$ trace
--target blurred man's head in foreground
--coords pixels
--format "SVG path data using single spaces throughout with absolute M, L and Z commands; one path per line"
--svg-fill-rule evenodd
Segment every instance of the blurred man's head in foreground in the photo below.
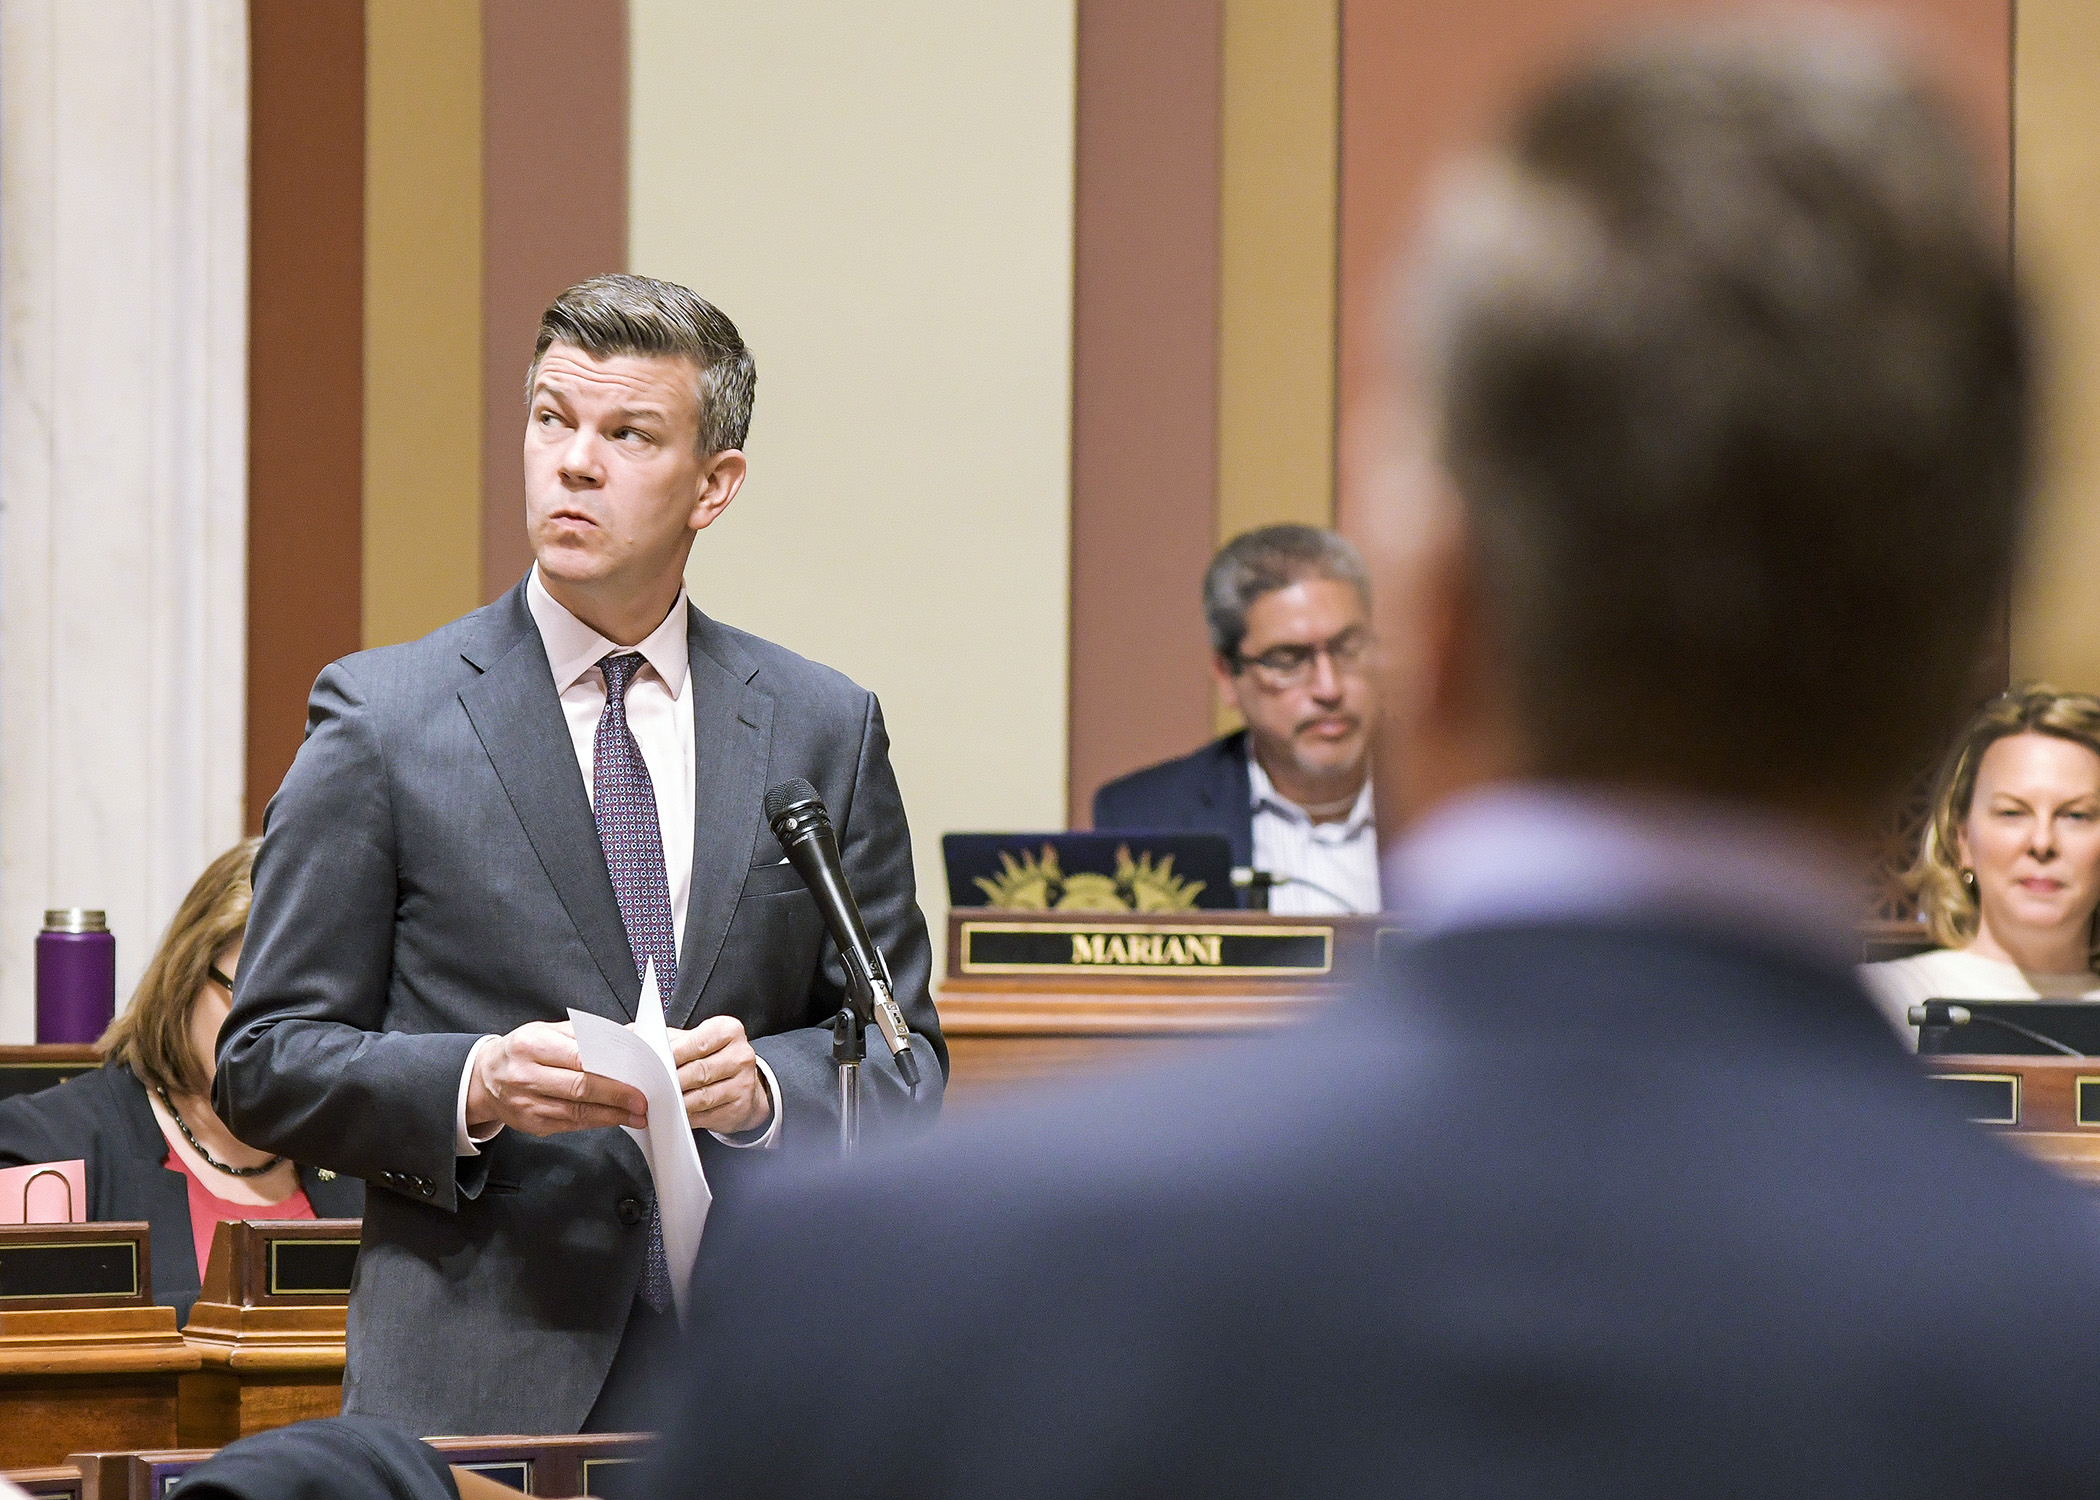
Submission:
M 1864 828 L 1962 717 L 2002 608 L 2024 499 L 2030 358 L 2004 241 L 1943 101 L 1893 53 L 1856 31 L 1679 35 L 1569 73 L 1525 109 L 1500 148 L 1450 180 L 1430 215 L 1398 358 L 1416 380 L 1423 420 L 1405 431 L 1374 526 L 1399 788 L 1410 814 L 1481 780 L 1523 776 L 1761 802 L 1843 832 Z

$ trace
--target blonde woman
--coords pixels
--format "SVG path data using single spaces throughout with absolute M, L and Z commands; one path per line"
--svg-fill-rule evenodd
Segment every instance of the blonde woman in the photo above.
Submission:
M 0 1102 L 0 1165 L 84 1159 L 89 1220 L 145 1221 L 150 1225 L 153 1294 L 186 1321 L 218 1221 L 251 1218 L 359 1217 L 363 1208 L 363 1183 L 320 1173 L 247 1146 L 232 1135 L 209 1105 L 218 1032 L 228 1012 L 249 911 L 251 869 L 258 840 L 249 839 L 213 860 L 187 894 L 129 1005 L 100 1040 L 105 1066 L 52 1088 Z
M 1938 948 L 1911 958 L 1866 966 L 1862 977 L 1913 1046 L 1917 1035 L 1906 1020 L 1910 1004 L 1925 1000 L 2100 1000 L 2100 974 L 2095 971 L 2095 910 L 2100 907 L 2100 698 L 2035 684 L 2012 689 L 1987 704 L 1953 750 L 1941 773 L 1934 811 L 1910 879 Z

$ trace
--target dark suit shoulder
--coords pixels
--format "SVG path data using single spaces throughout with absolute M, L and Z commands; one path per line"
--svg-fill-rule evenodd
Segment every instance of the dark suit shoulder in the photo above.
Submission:
M 2026 1493 L 2091 1493 L 2100 1444 L 2070 1392 L 2100 1377 L 2090 1259 L 2100 1214 L 2078 1191 L 1956 1117 L 1918 1074 L 1846 971 L 1727 937 L 1569 927 L 1444 942 L 1316 1023 L 1128 1083 L 1083 1089 L 789 1193 L 703 1247 L 703 1267 L 738 1267 L 737 1295 L 707 1302 L 687 1430 L 708 1429 L 706 1464 L 721 1493 L 765 1493 L 791 1450 L 799 1473 L 865 1494 L 943 1495 L 911 1451 L 860 1432 L 832 1447 L 780 1414 L 812 1365 L 850 1387 L 886 1381 L 923 1402 L 926 1446 L 1033 1460 L 1032 1435 L 1053 1430 L 1074 1460 L 1056 1493 L 1378 1493 L 1402 1464 L 1427 1493 L 1518 1493 L 1550 1473 L 1560 1494 L 1688 1493 L 1702 1473 L 1729 1472 L 1743 1493 L 1984 1494 L 2008 1451 L 2035 1465 Z M 857 1306 L 878 1298 L 898 1267 L 941 1267 L 941 1294 L 883 1351 L 837 1336 L 828 1307 L 798 1313 L 790 1289 L 821 1283 Z M 999 1460 L 972 1474 L 973 1492 L 1033 1493 Z M 1509 1412 L 1526 1401 L 1573 1414 L 1511 1433 Z
M 1095 795 L 1095 824 L 1100 827 L 1139 826 L 1160 815 L 1161 808 L 1178 811 L 1202 791 L 1245 776 L 1246 733 L 1243 729 L 1212 742 L 1191 753 L 1131 772 L 1104 785 Z
M 461 681 L 475 676 L 517 645 L 536 637 L 520 591 L 449 622 L 415 640 L 355 652 L 338 659 L 326 670 L 346 678 L 358 697 L 377 707 L 399 699 L 413 700 L 432 695 L 449 698 Z

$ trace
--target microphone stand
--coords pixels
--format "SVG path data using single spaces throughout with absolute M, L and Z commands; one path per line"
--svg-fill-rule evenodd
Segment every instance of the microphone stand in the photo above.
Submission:
M 885 955 L 877 948 L 873 956 L 880 973 L 868 974 L 851 958 L 841 954 L 847 977 L 846 999 L 832 1021 L 833 1039 L 832 1055 L 839 1074 L 840 1136 L 842 1155 L 852 1156 L 858 1148 L 861 1065 L 867 1057 L 866 1035 L 876 1024 L 875 1015 L 878 1004 L 893 1004 L 894 989 Z M 917 1077 L 908 1076 L 908 1085 L 916 1097 Z
M 840 1115 L 840 1142 L 842 1155 L 851 1156 L 856 1152 L 859 1132 L 860 1066 L 866 1056 L 865 1023 L 850 998 L 832 1020 L 832 1055 L 838 1072 Z

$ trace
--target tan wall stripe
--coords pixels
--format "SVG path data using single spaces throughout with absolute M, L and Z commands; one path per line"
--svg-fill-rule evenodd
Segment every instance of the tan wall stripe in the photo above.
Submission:
M 1340 0 L 1224 0 L 1219 331 L 1218 490 L 1214 544 L 1260 526 L 1286 522 L 1328 526 L 1334 519 L 1336 243 L 1338 179 Z M 1222 734 L 1240 727 L 1238 712 L 1218 702 L 1213 727 Z
M 2012 633 L 2013 675 L 2046 679 L 2071 690 L 2100 691 L 2100 499 L 2100 83 L 2100 7 L 2087 0 L 2019 0 L 2015 52 L 2015 197 L 2018 259 L 2055 324 L 2046 352 L 2045 461 L 2028 568 L 2015 596 Z
M 1216 538 L 1220 543 L 1252 527 L 1287 521 L 1329 526 L 1333 517 L 1336 209 L 1338 185 L 1339 0 L 1225 0 L 1224 15 L 1219 344 L 1219 479 Z
M 367 11 L 367 68 L 363 597 L 363 642 L 368 647 L 415 638 L 481 603 L 482 307 L 481 0 L 370 0 Z

